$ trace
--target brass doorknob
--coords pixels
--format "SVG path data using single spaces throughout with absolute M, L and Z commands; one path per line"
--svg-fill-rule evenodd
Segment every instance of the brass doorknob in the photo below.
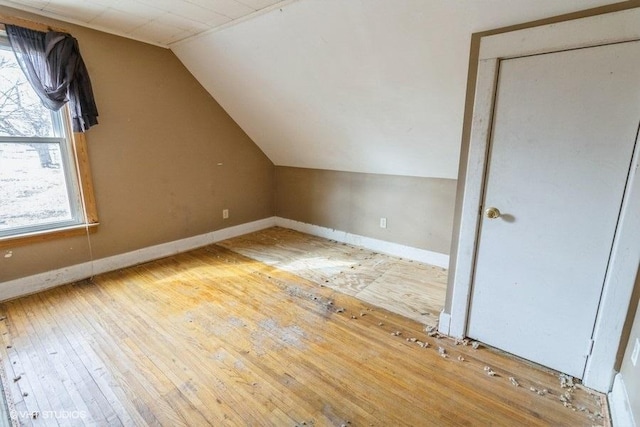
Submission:
M 490 219 L 495 219 L 499 217 L 500 217 L 501 213 L 500 212 L 497 208 L 493 207 L 489 207 L 485 212 L 486 217 Z

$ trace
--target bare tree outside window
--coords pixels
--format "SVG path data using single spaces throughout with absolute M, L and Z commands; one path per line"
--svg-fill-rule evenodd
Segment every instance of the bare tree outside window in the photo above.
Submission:
M 6 234 L 17 228 L 32 227 L 73 220 L 74 216 L 68 184 L 64 169 L 64 137 L 61 133 L 59 122 L 60 112 L 53 112 L 45 108 L 31 87 L 19 66 L 12 51 L 0 46 L 0 235 Z
M 29 85 L 11 51 L 0 50 L 0 136 L 47 137 L 54 136 L 51 112 L 44 107 Z

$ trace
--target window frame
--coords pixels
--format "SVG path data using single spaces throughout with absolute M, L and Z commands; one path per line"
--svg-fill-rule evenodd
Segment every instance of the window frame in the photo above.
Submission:
M 81 197 L 81 203 L 84 217 L 80 223 L 68 226 L 52 228 L 0 237 L 0 249 L 4 249 L 17 246 L 95 233 L 99 224 L 98 215 L 88 155 L 86 138 L 84 133 L 73 133 L 70 140 L 74 163 L 72 172 L 77 176 Z
M 0 142 L 19 143 L 59 143 L 62 160 L 65 164 L 65 180 L 68 194 L 72 208 L 73 219 L 69 220 L 31 226 L 18 227 L 14 228 L 15 233 L 0 235 L 0 249 L 26 244 L 87 234 L 95 232 L 99 223 L 89 161 L 86 138 L 85 133 L 73 132 L 71 128 L 71 120 L 69 108 L 65 105 L 57 115 L 60 123 L 54 123 L 61 135 L 49 138 L 37 137 L 1 137 Z M 4 34 L 4 25 L 0 24 L 0 32 Z M 22 19 L 20 24 L 25 25 Z

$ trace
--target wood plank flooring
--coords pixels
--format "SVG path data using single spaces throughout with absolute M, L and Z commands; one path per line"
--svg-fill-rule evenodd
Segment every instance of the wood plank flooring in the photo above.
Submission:
M 444 304 L 447 282 L 447 274 L 446 269 L 374 252 L 370 250 L 349 245 L 279 227 L 275 227 L 223 241 L 218 244 L 246 256 L 295 274 L 308 280 L 328 287 L 428 325 L 435 326 Z
M 18 423 L 27 426 L 146 426 L 264 426 L 320 426 L 541 425 L 587 426 L 603 424 L 603 397 L 580 387 L 562 389 L 556 374 L 495 351 L 427 335 L 422 324 L 327 287 L 321 287 L 294 274 L 213 245 L 198 250 L 96 277 L 93 281 L 67 285 L 0 305 L 0 331 L 3 341 L 0 352 Z M 489 376 L 484 367 L 490 367 L 495 376 Z

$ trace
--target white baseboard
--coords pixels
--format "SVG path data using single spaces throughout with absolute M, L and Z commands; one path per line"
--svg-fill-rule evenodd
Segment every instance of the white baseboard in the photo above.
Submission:
M 448 256 L 442 254 L 366 237 L 278 217 L 271 217 L 223 229 L 200 235 L 152 246 L 121 254 L 13 280 L 0 284 L 0 302 L 39 292 L 56 286 L 81 280 L 96 275 L 132 266 L 195 249 L 227 239 L 275 226 L 279 226 L 346 243 L 364 247 L 372 250 L 445 268 L 448 268 Z
M 4 301 L 35 293 L 64 284 L 81 280 L 91 276 L 91 262 L 88 262 L 63 268 L 8 281 L 0 284 L 0 301 Z
M 255 221 L 219 230 L 214 232 L 216 235 L 213 243 L 250 233 L 265 229 L 276 226 L 277 220 L 276 216 Z
M 608 395 L 608 399 L 613 427 L 634 427 L 636 426 L 628 397 L 626 388 L 621 374 L 619 373 L 615 376 L 612 390 Z
M 63 268 L 9 281 L 2 283 L 0 287 L 0 302 L 39 292 L 56 286 L 81 280 L 95 275 L 128 267 L 184 252 L 234 237 L 274 226 L 276 222 L 276 217 L 272 217 L 222 229 L 196 236 L 156 245 L 125 253 Z
M 448 268 L 449 264 L 449 257 L 448 255 L 417 248 L 349 233 L 344 231 L 337 230 L 301 222 L 280 217 L 276 217 L 276 225 L 282 227 L 329 239 L 335 240 L 340 242 L 364 247 L 371 250 L 436 266 L 444 268 Z

